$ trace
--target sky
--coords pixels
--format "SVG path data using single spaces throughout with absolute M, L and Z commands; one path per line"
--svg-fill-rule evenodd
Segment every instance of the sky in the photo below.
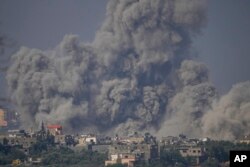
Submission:
M 26 0 L 22 1 L 16 0 L 0 0 L 0 32 L 13 39 L 18 46 L 24 46 L 32 48 L 47 49 L 54 48 L 62 39 L 65 34 L 77 34 L 83 42 L 92 42 L 96 32 L 101 25 L 105 16 L 105 11 L 107 0 L 52 0 Z M 202 32 L 202 34 L 194 39 L 193 44 L 198 56 L 197 59 L 205 63 L 210 71 L 211 79 L 221 94 L 225 93 L 235 84 L 242 81 L 250 80 L 250 27 L 250 0 L 208 0 L 208 21 Z M 3 72 L 0 75 L 0 98 L 5 94 L 6 86 Z
M 250 31 L 250 0 L 209 0 L 208 13 L 208 20 L 206 28 L 203 30 L 203 34 L 194 40 L 194 46 L 198 51 L 198 55 L 201 61 L 205 63 L 208 67 L 210 71 L 212 81 L 216 86 L 221 93 L 226 93 L 231 87 L 233 85 L 239 82 L 250 80 Z

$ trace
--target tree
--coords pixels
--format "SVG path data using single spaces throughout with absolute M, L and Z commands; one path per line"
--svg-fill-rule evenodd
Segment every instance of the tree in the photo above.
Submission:
M 38 155 L 42 153 L 42 152 L 46 152 L 48 150 L 47 145 L 47 143 L 43 141 L 37 141 L 37 143 L 33 144 L 31 148 L 30 149 L 30 154 L 33 155 Z
M 8 139 L 4 137 L 3 140 L 3 145 L 8 145 L 9 140 Z
M 234 146 L 234 144 L 230 142 L 224 141 L 213 141 L 206 143 L 207 157 L 210 158 L 214 158 L 218 160 L 220 162 L 224 162 L 229 160 L 229 152 L 230 148 L 233 148 Z M 227 148 L 228 150 L 224 149 Z
M 208 158 L 208 159 L 204 161 L 201 165 L 201 167 L 219 167 L 220 164 L 219 163 L 217 159 L 213 158 Z
M 174 166 L 178 165 L 179 166 L 183 165 L 187 166 L 188 165 L 188 161 L 184 158 L 181 155 L 177 150 L 170 150 L 168 151 L 162 151 L 161 154 L 160 161 L 162 165 L 167 167 L 168 166 Z
M 27 158 L 25 154 L 21 151 L 15 148 L 11 148 L 10 146 L 7 146 L 0 144 L 0 166 L 2 165 L 11 164 L 13 160 L 19 159 L 19 160 L 23 161 Z

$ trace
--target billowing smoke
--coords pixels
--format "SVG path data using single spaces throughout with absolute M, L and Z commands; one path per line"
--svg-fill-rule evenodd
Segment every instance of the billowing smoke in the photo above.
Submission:
M 102 133 L 128 133 L 136 131 L 149 131 L 164 135 L 182 133 L 199 136 L 216 133 L 223 129 L 217 129 L 218 124 L 210 125 L 217 107 L 212 106 L 218 98 L 215 88 L 209 81 L 208 70 L 204 64 L 191 60 L 192 56 L 190 54 L 191 38 L 199 33 L 206 21 L 205 13 L 206 5 L 205 0 L 180 0 L 110 0 L 107 7 L 106 19 L 91 44 L 81 43 L 76 35 L 66 35 L 60 44 L 52 50 L 44 51 L 22 47 L 12 58 L 12 64 L 6 74 L 12 100 L 16 103 L 16 108 L 21 114 L 22 126 L 27 127 L 39 124 L 42 120 L 48 123 L 59 123 L 64 125 L 66 129 L 78 131 L 94 131 Z M 241 123 L 242 129 L 249 124 Z M 223 107 L 220 101 L 218 107 Z M 230 134 L 230 127 L 226 128 Z M 229 114 L 226 119 L 230 119 Z
M 223 138 L 230 139 L 235 139 L 243 136 L 244 135 L 248 135 L 250 132 L 250 81 L 234 85 L 232 89 L 218 101 L 213 105 L 213 110 L 206 113 L 202 120 L 203 124 L 203 130 L 205 134 L 211 137 L 219 139 Z
M 208 73 L 207 69 L 204 64 L 199 63 L 191 60 L 184 60 L 182 63 L 180 68 L 178 72 L 180 81 L 183 86 L 180 91 L 176 93 L 169 103 L 168 110 L 165 121 L 161 128 L 159 132 L 161 134 L 168 134 L 177 135 L 181 133 L 187 134 L 191 136 L 199 137 L 202 133 L 201 124 L 202 126 L 202 118 L 206 112 L 206 111 L 211 109 L 212 104 L 217 95 L 216 91 L 212 84 L 208 82 Z

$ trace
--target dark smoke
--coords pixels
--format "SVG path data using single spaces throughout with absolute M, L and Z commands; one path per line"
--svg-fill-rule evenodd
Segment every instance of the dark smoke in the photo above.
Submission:
M 69 130 L 79 131 L 83 130 L 104 133 L 129 133 L 135 131 L 149 131 L 163 135 L 182 133 L 198 136 L 207 135 L 203 132 L 212 132 L 204 119 L 216 111 L 206 112 L 213 109 L 212 104 L 217 98 L 216 90 L 209 81 L 208 71 L 205 65 L 190 59 L 191 38 L 199 33 L 206 21 L 206 0 L 148 0 L 110 0 L 107 7 L 106 19 L 91 44 L 81 43 L 76 35 L 66 35 L 60 44 L 53 50 L 47 51 L 25 48 L 21 48 L 13 57 L 12 64 L 7 73 L 7 79 L 12 99 L 16 104 L 16 109 L 21 113 L 22 125 L 26 127 L 37 125 L 43 120 L 48 123 L 61 123 Z

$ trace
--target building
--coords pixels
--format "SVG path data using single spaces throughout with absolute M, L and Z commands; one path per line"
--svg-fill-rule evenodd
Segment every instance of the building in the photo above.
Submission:
M 55 135 L 54 138 L 55 136 L 54 140 L 55 144 L 64 145 L 66 143 L 65 139 L 65 135 Z
M 250 144 L 250 135 L 246 135 L 244 136 L 238 140 L 239 143 Z
M 179 149 L 180 153 L 182 156 L 183 157 L 200 157 L 204 155 L 204 152 L 202 148 L 200 147 L 188 147 L 186 148 L 181 148 Z
M 86 143 L 95 144 L 97 144 L 97 137 L 94 135 L 90 135 L 92 134 L 88 135 L 85 137 L 85 139 Z
M 20 135 L 8 135 L 4 136 L 1 136 L 0 139 L 0 143 L 4 145 L 7 145 L 13 147 L 17 146 L 21 148 L 19 149 L 26 153 L 29 153 L 29 148 L 31 148 L 33 144 L 34 144 L 38 141 L 37 140 L 35 137 L 31 137 Z
M 8 132 L 8 137 L 11 137 L 9 138 L 14 137 L 23 137 L 27 136 L 27 132 L 26 134 L 25 130 L 13 129 L 14 130 L 10 130 L 6 131 Z
M 51 134 L 55 136 L 58 135 L 62 135 L 62 126 L 60 125 L 49 125 L 48 124 L 47 129 L 49 132 Z
M 142 143 L 140 144 L 114 144 L 109 147 L 109 151 L 108 156 L 109 154 L 109 159 L 113 160 L 112 159 L 111 155 L 119 155 L 130 154 L 135 155 L 136 159 L 136 160 L 141 161 L 145 161 L 143 162 L 149 163 L 151 160 L 159 158 L 159 154 L 158 145 L 156 144 L 150 144 Z
M 7 121 L 5 119 L 5 111 L 2 109 L 0 109 L 0 127 L 7 127 Z
M 128 137 L 120 139 L 120 142 L 125 143 L 143 143 L 145 140 L 145 138 L 141 136 L 131 136 L 133 137 Z
M 168 145 L 172 145 L 180 143 L 179 142 L 179 138 L 174 136 L 168 136 L 166 137 L 162 137 L 162 139 L 160 142 L 162 143 L 160 144 L 165 146 Z
M 42 160 L 42 158 L 38 157 L 40 158 L 37 158 L 29 157 L 28 160 L 29 165 L 37 165 L 41 164 Z
M 204 155 L 205 153 L 204 149 L 201 147 L 185 147 L 187 148 L 183 147 L 185 148 L 179 148 L 179 151 L 182 157 L 189 157 L 194 158 L 195 162 L 194 160 L 194 164 L 198 165 L 199 164 L 201 159 Z
M 124 154 L 113 154 L 112 153 L 111 158 L 110 160 L 106 160 L 105 162 L 105 166 L 117 164 L 122 164 L 127 166 L 128 167 L 134 167 L 134 164 L 136 160 L 136 156 L 133 154 L 126 153 Z
M 97 137 L 95 135 L 89 134 L 87 135 L 82 135 L 78 137 L 78 144 L 79 146 L 83 146 L 89 144 L 97 144 Z

